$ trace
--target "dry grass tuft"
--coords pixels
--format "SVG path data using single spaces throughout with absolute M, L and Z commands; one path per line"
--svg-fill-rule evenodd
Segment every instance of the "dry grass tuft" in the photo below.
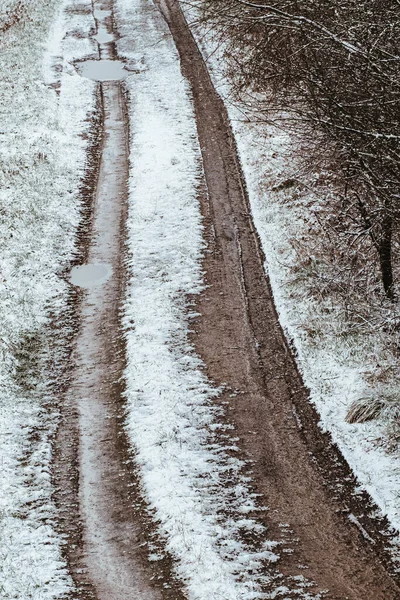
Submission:
M 352 403 L 346 415 L 345 419 L 349 424 L 358 423 L 362 423 L 376 419 L 381 415 L 384 405 L 380 399 L 368 397 L 362 397 Z

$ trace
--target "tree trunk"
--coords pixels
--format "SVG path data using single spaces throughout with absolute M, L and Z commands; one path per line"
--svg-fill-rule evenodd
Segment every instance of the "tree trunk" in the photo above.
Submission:
M 387 297 L 392 300 L 394 299 L 392 260 L 392 216 L 389 212 L 383 217 L 381 235 L 379 240 L 378 249 L 380 265 L 381 270 L 383 287 Z

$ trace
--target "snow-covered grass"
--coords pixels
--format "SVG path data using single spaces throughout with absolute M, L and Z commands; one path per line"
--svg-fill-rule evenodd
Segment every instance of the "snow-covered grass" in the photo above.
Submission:
M 56 317 L 64 310 L 68 292 L 67 285 L 59 275 L 74 255 L 74 238 L 80 219 L 79 184 L 84 173 L 87 142 L 80 135 L 90 129 L 87 119 L 94 106 L 94 85 L 80 78 L 66 61 L 71 58 L 67 43 L 62 40 L 71 23 L 62 10 L 66 3 L 55 0 L 3 1 L 0 13 L 0 113 L 0 469 L 0 593 L 1 598 L 38 599 L 60 598 L 71 589 L 72 584 L 61 556 L 62 539 L 55 532 L 50 467 L 51 453 L 51 438 L 57 424 L 57 410 L 44 374 L 50 354 L 50 314 Z M 75 44 L 73 57 L 78 58 L 89 49 Z M 15 20 L 8 18 L 16 9 L 20 18 Z M 53 84 L 61 84 L 58 95 Z M 10 26 L 2 27 L 7 19 Z
M 310 141 L 293 134 L 287 125 L 287 115 L 274 114 L 268 122 L 260 122 L 259 115 L 237 100 L 232 103 L 234 88 L 219 37 L 212 28 L 194 26 L 193 30 L 209 66 L 217 89 L 226 104 L 235 136 L 248 190 L 252 212 L 266 258 L 266 270 L 269 275 L 281 324 L 296 351 L 298 364 L 311 397 L 321 417 L 321 427 L 330 432 L 358 479 L 361 487 L 367 490 L 395 529 L 400 530 L 400 466 L 397 453 L 387 453 L 387 420 L 384 413 L 377 420 L 359 424 L 349 424 L 344 419 L 353 402 L 367 397 L 372 402 L 382 403 L 393 416 L 399 394 L 397 361 L 394 351 L 398 346 L 398 334 L 391 324 L 393 310 L 377 299 L 375 291 L 366 300 L 350 326 L 346 315 L 356 311 L 350 300 L 356 297 L 358 283 L 346 266 L 339 276 L 325 251 L 340 253 L 341 248 L 329 239 L 328 212 L 326 199 L 335 195 L 335 179 L 329 171 L 329 155 L 325 165 L 305 163 L 304 159 L 312 149 Z M 182 2 L 189 21 L 196 22 L 199 14 L 193 3 Z M 387 328 L 379 325 L 387 313 Z M 326 293 L 336 287 L 340 292 Z M 326 227 L 320 225 L 324 218 Z
M 130 162 L 130 202 L 128 223 L 129 279 L 123 318 L 127 344 L 128 364 L 125 374 L 127 386 L 127 429 L 141 473 L 144 494 L 155 514 L 168 551 L 176 560 L 176 572 L 185 585 L 191 600 L 241 600 L 266 597 L 261 588 L 268 579 L 268 564 L 276 562 L 275 543 L 268 540 L 264 528 L 249 514 L 258 509 L 240 460 L 234 458 L 218 439 L 226 437 L 226 446 L 235 447 L 227 426 L 223 428 L 213 401 L 219 393 L 205 377 L 202 364 L 188 341 L 191 312 L 188 296 L 198 294 L 203 288 L 201 262 L 204 247 L 200 209 L 197 191 L 202 172 L 193 108 L 187 84 L 180 72 L 178 56 L 166 25 L 152 3 L 144 0 L 117 0 L 115 15 L 119 34 L 118 52 L 135 72 L 127 78 L 131 135 Z M 251 533 L 257 541 L 251 548 L 243 540 L 243 532 Z

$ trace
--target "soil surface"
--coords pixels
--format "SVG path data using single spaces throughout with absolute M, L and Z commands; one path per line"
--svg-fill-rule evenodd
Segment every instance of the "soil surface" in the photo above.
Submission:
M 285 583 L 290 589 L 292 577 L 302 575 L 315 584 L 312 593 L 327 590 L 326 598 L 392 600 L 400 598 L 400 589 L 385 569 L 387 537 L 380 532 L 384 525 L 364 515 L 368 510 L 368 500 L 354 493 L 354 477 L 338 451 L 318 429 L 317 416 L 310 405 L 293 357 L 286 344 L 275 310 L 271 291 L 263 266 L 264 260 L 253 224 L 233 137 L 225 108 L 214 88 L 204 61 L 176 0 L 159 0 L 159 5 L 169 25 L 181 58 L 182 71 L 192 88 L 208 193 L 203 202 L 208 248 L 204 262 L 208 288 L 197 305 L 201 317 L 197 321 L 193 342 L 206 367 L 209 378 L 218 384 L 224 383 L 226 391 L 220 399 L 228 407 L 228 415 L 236 430 L 245 458 L 254 461 L 253 474 L 257 492 L 261 493 L 269 509 L 267 525 L 271 539 L 282 540 L 286 547 L 277 568 L 286 576 Z

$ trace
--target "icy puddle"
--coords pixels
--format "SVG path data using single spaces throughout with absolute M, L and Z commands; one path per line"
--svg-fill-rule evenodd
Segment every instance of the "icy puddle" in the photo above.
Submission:
M 108 33 L 106 29 L 100 28 L 98 32 L 93 38 L 100 44 L 104 44 L 112 42 L 115 38 L 113 34 Z
M 97 81 L 115 81 L 124 79 L 127 75 L 127 71 L 125 70 L 124 65 L 121 61 L 111 60 L 89 60 L 81 62 L 75 65 L 78 72 L 82 77 Z
M 71 270 L 70 281 L 73 285 L 85 288 L 90 288 L 104 284 L 109 279 L 112 274 L 112 267 L 107 264 L 88 264 L 75 267 Z
M 93 12 L 94 18 L 99 21 L 103 21 L 107 18 L 111 17 L 112 15 L 112 11 L 110 10 L 99 9 L 95 8 Z

